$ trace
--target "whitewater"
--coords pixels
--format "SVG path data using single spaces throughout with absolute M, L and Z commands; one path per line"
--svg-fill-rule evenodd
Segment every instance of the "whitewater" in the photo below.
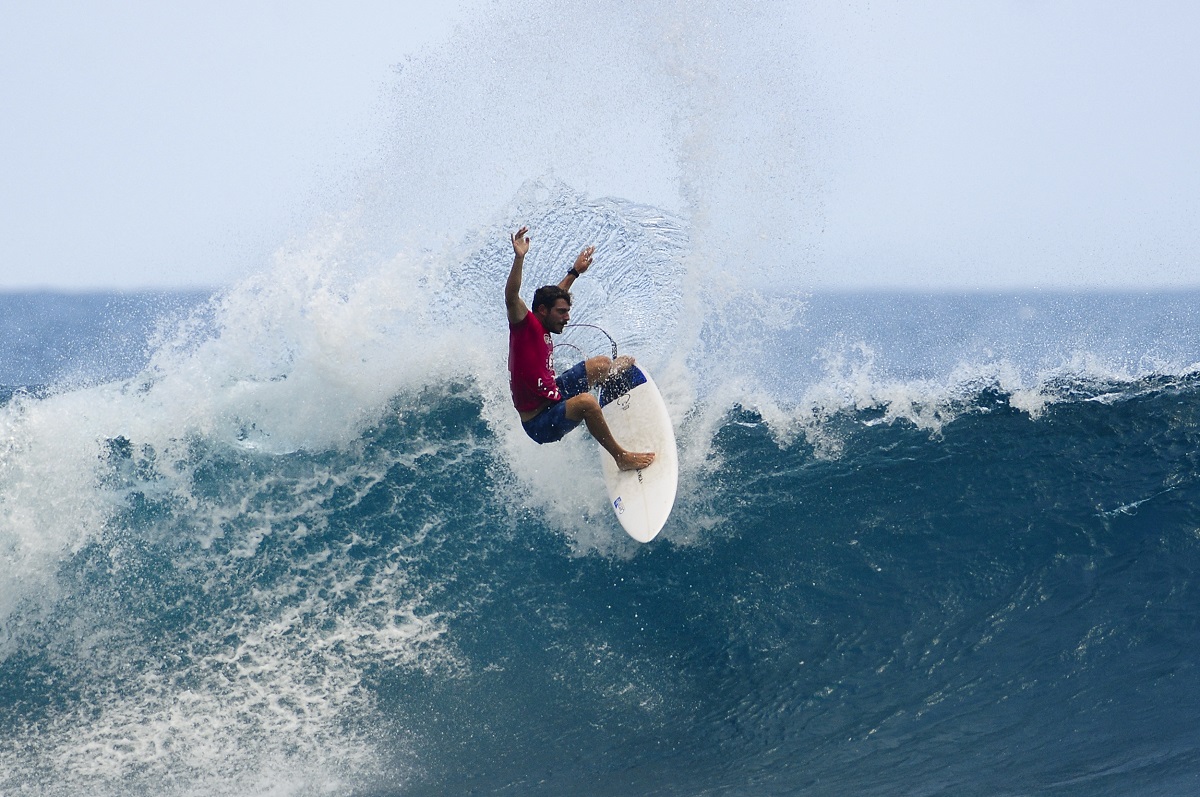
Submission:
M 820 182 L 808 112 L 785 105 L 753 122 L 727 74 L 754 75 L 787 36 L 752 8 L 731 34 L 701 24 L 705 6 L 650 5 L 641 25 L 574 43 L 567 31 L 603 28 L 586 5 L 549 3 L 530 32 L 530 53 L 511 54 L 486 23 L 460 31 L 454 47 L 403 63 L 387 98 L 391 145 L 357 175 L 329 188 L 319 220 L 237 281 L 211 293 L 128 296 L 4 295 L 0 358 L 0 793 L 40 795 L 664 795 L 1193 794 L 1200 782 L 1197 584 L 1200 548 L 1200 296 L 1195 292 L 842 293 L 808 290 L 790 235 L 813 227 L 820 207 L 803 180 L 782 187 L 764 164 Z M 583 245 L 596 245 L 595 265 L 574 287 L 573 319 L 601 327 L 652 371 L 675 421 L 681 472 L 677 507 L 658 540 L 642 546 L 623 534 L 606 502 L 596 445 L 581 430 L 546 448 L 525 438 L 508 396 L 503 285 L 512 258 L 508 234 L 524 224 L 533 232 L 525 288 L 556 281 Z M 560 365 L 607 350 L 608 340 L 584 327 L 564 334 Z M 516 80 L 539 123 L 514 126 L 503 100 Z M 799 67 L 774 72 L 763 92 L 806 89 Z M 619 193 L 601 141 L 629 152 Z M 575 108 L 600 101 L 613 113 L 581 127 Z

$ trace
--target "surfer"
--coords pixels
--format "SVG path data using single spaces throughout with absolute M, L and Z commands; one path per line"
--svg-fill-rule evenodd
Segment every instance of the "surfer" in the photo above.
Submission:
M 510 350 L 509 357 L 510 383 L 514 405 L 520 416 L 524 430 L 536 443 L 543 444 L 558 441 L 582 421 L 595 439 L 614 459 L 621 471 L 646 468 L 656 456 L 651 452 L 629 452 L 618 444 L 611 433 L 598 400 L 589 391 L 593 387 L 633 365 L 634 358 L 597 356 L 586 359 L 559 376 L 554 373 L 552 334 L 560 334 L 569 321 L 571 300 L 568 288 L 591 266 L 594 246 L 585 247 L 560 284 L 543 286 L 534 293 L 532 311 L 520 296 L 524 258 L 530 247 L 527 226 L 510 236 L 514 252 L 514 261 L 505 288 L 505 300 L 509 324 Z

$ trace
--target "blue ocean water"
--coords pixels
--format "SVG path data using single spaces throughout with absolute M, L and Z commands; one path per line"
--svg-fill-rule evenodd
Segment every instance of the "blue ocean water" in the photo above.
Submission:
M 88 382 L 129 376 L 141 367 L 149 356 L 156 330 L 207 299 L 209 293 L 200 291 L 143 291 L 126 293 L 43 293 L 31 292 L 0 294 L 0 337 L 3 341 L 3 356 L 0 360 L 0 385 L 24 387 L 69 382 Z
M 1200 294 L 729 294 L 694 321 L 674 260 L 683 242 L 679 226 L 651 209 L 604 199 L 564 213 L 560 195 L 541 209 L 519 206 L 547 244 L 529 260 L 530 280 L 559 268 L 552 240 L 585 236 L 602 243 L 592 283 L 580 281 L 575 318 L 599 323 L 656 375 L 678 424 L 682 488 L 662 536 L 645 547 L 626 538 L 605 504 L 596 447 L 581 430 L 553 448 L 524 440 L 507 400 L 500 287 L 505 273 L 506 218 L 445 267 L 478 287 L 447 295 L 422 262 L 347 275 L 319 258 L 291 260 L 209 297 L 7 295 L 0 435 L 0 789 L 5 794 L 402 795 L 1193 794 L 1200 785 L 1200 621 Z M 130 324 L 117 357 L 94 332 Z M 657 253 L 654 292 L 638 291 L 647 251 Z M 564 357 L 596 346 L 582 328 Z

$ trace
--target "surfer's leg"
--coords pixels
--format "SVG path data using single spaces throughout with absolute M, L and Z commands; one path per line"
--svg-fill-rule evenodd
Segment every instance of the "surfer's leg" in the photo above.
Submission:
M 655 454 L 650 452 L 629 452 L 618 444 L 612 434 L 605 419 L 598 400 L 590 393 L 585 393 L 566 400 L 565 415 L 571 421 L 583 420 L 591 434 L 604 449 L 612 456 L 621 470 L 633 470 L 647 467 L 654 460 Z
M 589 386 L 596 387 L 608 379 L 625 371 L 635 363 L 634 358 L 629 356 L 619 356 L 615 360 L 603 355 L 588 358 L 585 363 Z
M 568 399 L 586 392 L 591 388 L 590 379 L 590 374 L 587 369 L 587 361 L 577 363 L 577 364 L 556 378 L 556 384 L 563 398 Z
M 585 365 L 589 386 L 594 387 L 603 382 L 611 374 L 612 360 L 606 356 L 595 356 L 589 358 L 585 361 Z
M 539 444 L 544 444 L 556 442 L 561 439 L 578 425 L 581 421 L 566 418 L 565 411 L 565 402 L 559 402 L 546 408 L 533 418 L 522 423 L 522 427 L 529 437 Z

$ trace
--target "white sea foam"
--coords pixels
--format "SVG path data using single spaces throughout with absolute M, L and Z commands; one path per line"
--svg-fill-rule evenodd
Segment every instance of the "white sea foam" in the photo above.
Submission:
M 329 547 L 308 551 L 303 540 L 321 529 L 333 493 L 363 496 L 394 467 L 409 467 L 425 453 L 442 454 L 444 440 L 414 440 L 382 461 L 356 459 L 361 431 L 382 418 L 398 395 L 415 394 L 428 384 L 471 378 L 481 351 L 436 320 L 428 262 L 401 256 L 343 275 L 338 259 L 341 230 L 333 229 L 226 292 L 162 341 L 146 369 L 128 382 L 60 391 L 41 399 L 17 398 L 0 410 L 0 540 L 5 550 L 0 606 L 6 659 L 26 646 L 37 647 L 76 697 L 0 747 L 0 790 L 30 787 L 30 772 L 59 793 L 127 793 L 156 782 L 163 794 L 341 793 L 377 773 L 379 760 L 400 760 L 394 747 L 382 759 L 371 747 L 372 697 L 360 684 L 363 665 L 453 666 L 440 619 L 423 606 L 421 587 L 408 581 L 408 547 L 428 532 L 395 543 L 368 564 Z M 159 570 L 157 578 L 179 578 L 184 610 L 196 600 L 214 600 L 219 614 L 188 628 L 145 633 L 171 616 L 172 605 L 141 605 L 121 580 L 139 568 Z M 126 527 L 123 513 L 132 499 L 162 506 L 155 524 Z M 322 451 L 345 451 L 336 468 L 303 458 Z M 255 578 L 258 568 L 281 568 L 286 575 L 268 582 Z M 145 600 L 178 593 L 150 589 Z M 72 575 L 76 559 L 86 575 Z
M 175 483 L 176 513 L 167 516 L 169 528 L 141 530 L 142 539 L 128 539 L 129 529 L 107 528 L 110 538 L 88 548 L 80 581 L 67 575 L 46 615 L 53 618 L 26 635 L 76 697 L 32 726 L 20 727 L 0 752 L 0 784 L 7 788 L 28 787 L 31 772 L 54 793 L 121 794 L 154 783 L 161 794 L 340 793 L 380 775 L 379 760 L 399 761 L 393 734 L 386 757 L 375 754 L 374 698 L 361 684 L 363 666 L 454 667 L 440 618 L 424 606 L 421 586 L 409 580 L 407 565 L 429 532 L 427 525 L 395 539 L 369 560 L 349 554 L 360 538 L 330 538 L 315 548 L 308 542 L 325 522 L 329 496 L 339 491 L 343 504 L 367 493 L 391 468 L 410 466 L 419 454 L 398 452 L 379 461 L 347 461 L 333 473 L 313 464 L 296 473 L 230 468 L 223 476 L 220 499 Z M 144 596 L 129 590 L 146 570 L 156 573 Z M 171 616 L 182 610 L 190 623 L 178 628 Z M 136 465 L 150 467 L 135 451 Z M 271 551 L 259 548 L 271 536 Z M 273 579 L 260 573 L 281 570 Z

